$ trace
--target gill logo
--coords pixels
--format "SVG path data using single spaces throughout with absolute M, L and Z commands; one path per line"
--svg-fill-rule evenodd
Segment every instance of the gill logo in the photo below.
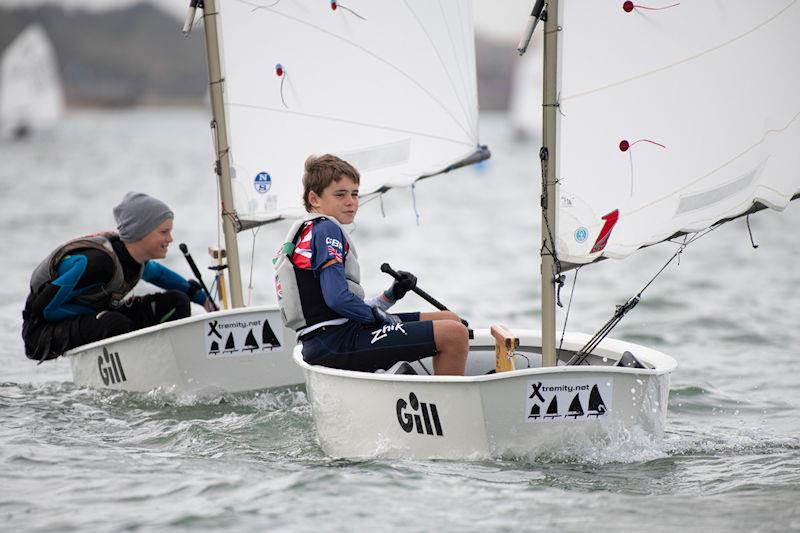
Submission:
M 411 433 L 414 428 L 416 428 L 417 433 L 430 435 L 443 436 L 443 431 L 436 404 L 420 402 L 414 392 L 409 393 L 409 401 L 407 402 L 402 398 L 397 400 L 396 405 L 397 420 L 402 429 L 407 433 Z M 410 406 L 410 411 L 406 410 Z
M 98 367 L 101 379 L 105 385 L 120 383 L 127 380 L 118 352 L 109 353 L 105 346 L 103 349 L 103 355 L 98 356 Z

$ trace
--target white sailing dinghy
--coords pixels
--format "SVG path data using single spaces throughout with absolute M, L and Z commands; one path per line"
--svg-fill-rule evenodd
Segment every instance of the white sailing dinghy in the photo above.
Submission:
M 465 377 L 359 373 L 307 365 L 297 349 L 294 358 L 303 369 L 321 447 L 331 456 L 472 459 L 503 456 L 528 456 L 554 451 L 578 440 L 638 432 L 658 438 L 665 428 L 670 374 L 677 367 L 674 359 L 653 349 L 603 338 L 605 334 L 638 300 L 638 295 L 622 306 L 597 336 L 567 334 L 559 347 L 555 335 L 555 287 L 564 269 L 608 258 L 622 258 L 643 247 L 684 235 L 681 248 L 695 235 L 726 221 L 768 207 L 781 211 L 800 191 L 800 60 L 800 42 L 794 34 L 800 18 L 800 4 L 795 0 L 766 2 L 756 12 L 743 0 L 720 3 L 681 3 L 664 10 L 646 10 L 631 3 L 549 1 L 545 13 L 542 175 L 543 188 L 542 275 L 542 334 L 531 331 L 476 330 Z M 460 21 L 471 31 L 468 14 L 447 19 Z M 515 370 L 488 372 L 509 367 L 509 358 L 515 362 Z M 537 1 L 532 19 L 540 12 L 543 2 Z M 406 38 L 408 50 L 420 43 Z M 505 355 L 518 344 L 515 355 Z
M 64 113 L 64 93 L 59 71 L 57 58 L 52 45 L 41 24 L 32 24 L 23 30 L 3 52 L 0 58 L 0 140 L 21 139 L 36 132 L 50 129 L 55 126 Z
M 251 65 L 253 53 L 231 46 L 224 48 L 229 55 L 223 58 L 223 31 L 217 32 L 217 19 L 212 4 L 206 19 L 206 47 L 208 58 L 211 101 L 213 116 L 212 130 L 216 146 L 217 170 L 222 207 L 221 213 L 227 256 L 231 308 L 170 322 L 78 347 L 68 352 L 74 382 L 80 386 L 136 391 L 161 390 L 178 394 L 212 394 L 220 392 L 238 392 L 301 384 L 304 376 L 292 361 L 291 353 L 296 343 L 296 333 L 284 327 L 277 305 L 244 307 L 236 232 L 244 228 L 258 225 L 261 221 L 249 222 L 265 210 L 271 214 L 275 206 L 253 205 L 240 189 L 233 201 L 231 158 L 240 152 L 230 141 L 226 127 L 225 115 L 230 112 L 230 92 L 222 92 L 223 80 L 235 80 Z M 261 197 L 271 188 L 268 177 L 260 176 L 253 182 Z M 192 2 L 189 21 L 193 18 L 197 2 Z M 246 145 L 241 151 L 244 157 L 252 147 Z M 234 25 L 227 30 L 236 34 L 240 29 Z M 223 61 L 228 69 L 223 77 Z M 183 29 L 187 36 L 190 27 Z
M 79 385 L 141 391 L 159 388 L 182 393 L 249 390 L 303 383 L 302 370 L 291 360 L 296 333 L 284 328 L 277 306 L 243 307 L 236 232 L 304 214 L 301 184 L 304 160 L 311 153 L 333 152 L 356 164 L 362 174 L 361 191 L 376 193 L 488 157 L 488 150 L 477 145 L 477 105 L 471 13 L 458 7 L 416 2 L 413 9 L 386 3 L 362 3 L 364 7 L 322 2 L 312 8 L 292 2 L 270 3 L 235 0 L 221 2 L 205 0 L 202 4 L 209 68 L 214 134 L 233 309 L 186 318 L 79 347 L 69 352 L 74 381 Z M 429 43 L 429 50 L 438 50 L 441 55 L 410 56 L 406 51 L 406 39 Z M 192 0 L 183 31 L 190 31 L 198 1 Z M 393 20 L 401 20 L 404 31 L 391 30 Z M 450 34 L 440 31 L 450 24 Z

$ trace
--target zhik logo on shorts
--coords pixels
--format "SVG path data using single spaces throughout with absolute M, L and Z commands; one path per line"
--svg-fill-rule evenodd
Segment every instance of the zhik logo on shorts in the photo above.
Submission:
M 379 329 L 372 331 L 373 336 L 371 344 L 375 344 L 376 342 L 388 336 L 388 334 L 394 331 L 399 331 L 406 335 L 408 335 L 403 328 L 402 322 L 397 324 L 389 325 L 384 325 Z

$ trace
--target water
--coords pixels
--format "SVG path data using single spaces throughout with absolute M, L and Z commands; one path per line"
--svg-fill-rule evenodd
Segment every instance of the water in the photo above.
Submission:
M 613 336 L 651 346 L 677 357 L 680 366 L 673 375 L 666 437 L 657 443 L 634 434 L 610 442 L 572 445 L 546 456 L 479 462 L 374 460 L 346 461 L 327 458 L 318 445 L 303 388 L 196 398 L 157 393 L 126 393 L 75 388 L 65 360 L 35 366 L 24 357 L 19 331 L 30 270 L 55 244 L 73 236 L 113 227 L 111 209 L 128 190 L 142 190 L 165 200 L 176 213 L 175 242 L 187 242 L 201 266 L 206 263 L 205 247 L 216 243 L 215 196 L 208 117 L 203 111 L 160 109 L 124 112 L 86 111 L 72 113 L 57 133 L 22 144 L 0 144 L 0 224 L 7 261 L 0 296 L 0 522 L 7 531 L 138 530 L 329 531 L 372 528 L 400 530 L 673 531 L 800 531 L 800 425 L 798 385 L 800 372 L 800 275 L 794 265 L 800 260 L 800 206 L 757 215 L 750 220 L 759 249 L 752 249 L 743 220 L 726 225 L 689 248 L 645 293 L 645 299 L 616 330 Z M 538 325 L 538 166 L 535 147 L 512 144 L 502 116 L 488 116 L 482 122 L 482 138 L 495 153 L 487 165 L 420 183 L 414 191 L 393 191 L 380 202 L 363 205 L 356 233 L 367 288 L 379 289 L 390 283 L 377 267 L 382 261 L 416 273 L 423 288 L 477 325 L 492 323 L 531 328 Z M 623 262 L 608 261 L 580 271 L 568 329 L 593 332 L 609 317 L 615 306 L 639 291 L 672 252 L 663 244 Z M 260 304 L 273 302 L 269 257 L 285 226 L 262 228 L 257 235 L 250 301 Z M 240 237 L 246 283 L 250 277 L 252 233 Z M 175 248 L 165 263 L 183 273 L 189 272 Z M 425 304 L 408 296 L 400 309 L 425 308 Z M 567 302 L 573 274 L 561 296 Z

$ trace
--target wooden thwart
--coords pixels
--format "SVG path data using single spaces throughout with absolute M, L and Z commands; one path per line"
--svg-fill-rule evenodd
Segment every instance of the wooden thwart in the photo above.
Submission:
M 515 351 L 519 346 L 519 339 L 512 334 L 505 326 L 499 325 L 492 325 L 490 328 L 491 335 L 495 338 L 496 352 L 496 372 L 503 372 L 515 369 L 514 358 Z

